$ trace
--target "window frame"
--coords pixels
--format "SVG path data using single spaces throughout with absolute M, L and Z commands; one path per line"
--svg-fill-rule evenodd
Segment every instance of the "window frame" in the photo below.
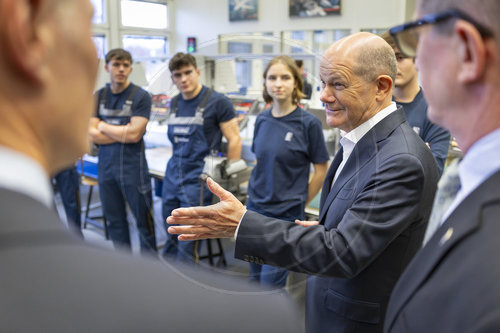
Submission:
M 106 52 L 113 48 L 123 48 L 125 36 L 150 37 L 160 37 L 166 39 L 166 52 L 162 57 L 169 57 L 168 53 L 171 48 L 172 35 L 171 31 L 172 21 L 173 17 L 169 8 L 173 0 L 133 0 L 138 2 L 157 3 L 167 6 L 167 29 L 156 29 L 136 27 L 124 26 L 122 23 L 121 0 L 103 0 L 104 24 L 92 24 L 92 36 L 104 36 L 105 40 L 105 52 Z

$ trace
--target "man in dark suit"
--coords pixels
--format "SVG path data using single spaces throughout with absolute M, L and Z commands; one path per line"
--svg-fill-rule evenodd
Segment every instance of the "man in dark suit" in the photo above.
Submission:
M 87 126 L 93 110 L 93 91 L 97 64 L 96 51 L 91 38 L 92 4 L 87 0 L 0 0 L 0 105 L 0 244 L 0 286 L 0 332 L 232 332 L 299 331 L 288 303 L 276 295 L 262 293 L 220 276 L 209 276 L 188 270 L 165 266 L 151 259 L 134 258 L 120 251 L 112 252 L 88 246 L 81 239 L 68 232 L 57 216 L 52 206 L 52 192 L 49 180 L 51 175 L 72 164 L 87 148 Z
M 443 178 L 451 181 L 440 183 L 429 227 L 436 221 L 437 230 L 428 230 L 429 239 L 409 265 L 394 289 L 386 317 L 385 332 L 437 332 L 441 333 L 462 332 L 500 332 L 500 268 L 498 264 L 500 225 L 500 31 L 500 2 L 496 0 L 476 0 L 460 1 L 423 0 L 418 4 L 416 15 L 418 21 L 390 29 L 400 49 L 408 56 L 415 57 L 419 70 L 422 86 L 429 104 L 429 119 L 451 131 L 465 155 L 458 166 L 458 174 L 454 177 L 452 164 L 446 169 Z M 441 203 L 450 202 L 448 209 Z
M 437 180 L 437 167 L 430 151 L 405 120 L 404 112 L 391 101 L 393 84 L 396 73 L 396 60 L 392 48 L 378 36 L 368 33 L 358 33 L 340 40 L 331 46 L 322 57 L 320 72 L 323 88 L 320 98 L 325 105 L 328 124 L 346 132 L 341 141 L 342 149 L 336 154 L 323 185 L 320 209 L 319 223 L 300 221 L 296 224 L 265 217 L 245 209 L 237 200 L 209 179 L 209 186 L 222 200 L 215 206 L 178 209 L 168 219 L 168 223 L 191 224 L 187 226 L 170 227 L 169 232 L 182 234 L 179 239 L 196 239 L 236 235 L 236 257 L 247 261 L 274 265 L 309 274 L 306 295 L 306 326 L 308 332 L 381 332 L 389 296 L 397 279 L 420 246 L 430 211 Z

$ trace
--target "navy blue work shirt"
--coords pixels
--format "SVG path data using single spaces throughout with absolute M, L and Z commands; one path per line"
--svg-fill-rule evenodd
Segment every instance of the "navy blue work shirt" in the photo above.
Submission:
M 311 163 L 316 164 L 323 163 L 329 160 L 322 129 L 321 120 L 299 107 L 291 113 L 283 117 L 275 118 L 269 109 L 261 113 L 256 120 L 252 150 L 256 154 L 257 164 L 253 170 L 249 183 L 249 199 L 252 205 L 258 206 L 259 210 L 277 216 L 283 215 L 285 212 L 299 208 L 303 210 L 308 194 L 308 186 Z
M 419 136 L 421 137 L 424 142 L 429 143 L 430 148 L 438 166 L 440 175 L 442 173 L 448 152 L 449 146 L 450 135 L 448 131 L 433 123 L 428 118 L 427 113 L 428 105 L 423 94 L 422 89 L 421 89 L 412 102 L 408 103 L 403 103 L 397 102 L 398 105 L 403 107 L 407 120 L 410 125 Z

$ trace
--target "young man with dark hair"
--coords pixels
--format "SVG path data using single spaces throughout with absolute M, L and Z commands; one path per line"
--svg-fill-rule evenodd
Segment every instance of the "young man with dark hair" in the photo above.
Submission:
M 393 98 L 397 104 L 402 106 L 408 122 L 413 129 L 430 148 L 438 166 L 440 174 L 442 173 L 448 152 L 450 136 L 448 131 L 433 123 L 428 119 L 427 114 L 428 105 L 418 81 L 418 72 L 415 63 L 415 58 L 408 57 L 401 53 L 388 31 L 381 36 L 393 49 L 396 55 L 398 71 L 396 78 L 394 87 Z
M 177 86 L 180 93 L 172 99 L 170 114 L 168 121 L 168 137 L 172 144 L 173 154 L 167 165 L 163 186 L 163 213 L 164 221 L 170 215 L 172 210 L 176 208 L 196 205 L 200 205 L 200 197 L 201 185 L 199 178 L 203 171 L 206 157 L 210 155 L 217 155 L 220 150 L 222 135 L 228 140 L 227 159 L 239 159 L 241 152 L 241 141 L 235 112 L 232 104 L 228 98 L 201 84 L 200 79 L 200 70 L 197 66 L 195 58 L 191 54 L 176 53 L 170 61 L 169 66 L 173 83 Z M 197 242 L 178 242 L 176 235 L 167 234 L 167 241 L 163 251 L 164 256 L 174 257 L 181 261 L 196 261 L 197 255 Z M 212 195 L 209 190 L 205 188 L 203 199 L 205 204 L 210 204 L 212 200 Z
M 97 106 L 95 116 L 90 120 L 89 134 L 93 142 L 99 145 L 98 178 L 100 195 L 104 215 L 109 225 L 109 235 L 114 244 L 130 247 L 130 240 L 126 209 L 127 202 L 136 220 L 139 233 L 141 251 L 156 252 L 155 234 L 154 230 L 151 181 L 145 156 L 145 148 L 143 138 L 149 118 L 151 109 L 151 97 L 148 92 L 130 82 L 128 78 L 132 71 L 132 57 L 128 51 L 121 49 L 113 49 L 107 53 L 105 68 L 110 75 L 110 84 L 96 92 Z
M 127 51 L 123 49 L 119 48 L 117 48 L 110 50 L 105 56 L 105 60 L 106 64 L 110 63 L 112 60 L 119 61 L 128 61 L 131 65 L 133 64 L 133 60 L 131 54 Z

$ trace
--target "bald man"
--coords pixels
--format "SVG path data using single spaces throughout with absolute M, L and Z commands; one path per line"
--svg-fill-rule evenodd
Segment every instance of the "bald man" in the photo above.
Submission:
M 229 193 L 209 179 L 208 183 L 212 191 L 221 198 L 221 202 L 213 206 L 178 209 L 168 219 L 169 223 L 187 225 L 170 227 L 168 232 L 180 234 L 179 239 L 190 240 L 217 237 L 236 237 L 235 257 L 248 261 L 273 265 L 308 274 L 306 297 L 306 327 L 308 332 L 382 332 L 383 320 L 392 288 L 410 260 L 420 247 L 427 223 L 438 178 L 437 166 L 430 151 L 405 120 L 404 112 L 392 102 L 392 93 L 397 67 L 393 50 L 382 38 L 369 33 L 358 33 L 339 40 L 326 51 L 321 61 L 320 72 L 322 83 L 321 101 L 325 104 L 327 123 L 346 132 L 341 140 L 342 149 L 336 154 L 324 182 L 321 197 L 319 221 L 287 223 L 248 211 Z

